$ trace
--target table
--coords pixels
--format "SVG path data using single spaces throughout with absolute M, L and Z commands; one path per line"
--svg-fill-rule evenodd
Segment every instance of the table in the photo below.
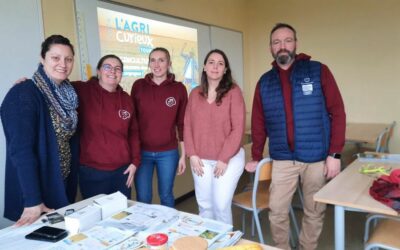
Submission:
M 366 144 L 375 144 L 377 139 L 382 131 L 383 131 L 390 126 L 390 124 L 382 123 L 347 123 L 346 126 L 346 134 L 345 136 L 346 142 L 361 144 L 365 143 Z
M 24 227 L 16 229 L 14 229 L 11 227 L 5 228 L 0 230 L 0 249 L 7 249 L 11 248 L 16 249 L 24 249 L 28 248 L 33 249 L 38 249 L 43 247 L 43 242 L 26 240 L 24 237 L 27 233 L 33 231 L 33 227 L 37 228 L 43 225 L 39 221 L 35 223 L 36 225 L 27 226 L 24 230 Z M 85 207 L 94 202 L 92 201 L 105 195 L 98 195 L 93 197 L 70 205 L 56 210 L 59 214 L 64 214 L 67 209 L 74 209 L 75 211 Z M 277 248 L 258 243 L 262 248 L 264 250 L 277 250 Z M 238 243 L 238 245 L 256 243 L 252 241 L 244 239 L 241 239 Z M 60 222 L 52 225 L 52 227 L 65 228 L 65 222 Z M 135 201 L 128 200 L 128 206 L 134 205 Z M 20 231 L 17 234 L 12 232 L 16 230 Z M 6 238 L 9 234 L 10 238 Z
M 335 231 L 335 250 L 345 250 L 345 211 L 356 211 L 376 213 L 394 216 L 400 216 L 396 211 L 372 198 L 369 194 L 369 189 L 374 179 L 372 177 L 359 173 L 359 168 L 367 162 L 361 162 L 357 159 L 326 185 L 318 192 L 314 196 L 315 201 L 334 205 Z M 393 168 L 400 168 L 400 163 L 385 163 L 386 166 L 390 166 Z
M 279 250 L 279 248 L 275 248 L 275 247 L 262 244 L 257 242 L 257 244 L 259 244 L 263 250 Z M 254 242 L 246 239 L 242 239 L 235 245 L 240 245 L 247 244 L 256 243 Z

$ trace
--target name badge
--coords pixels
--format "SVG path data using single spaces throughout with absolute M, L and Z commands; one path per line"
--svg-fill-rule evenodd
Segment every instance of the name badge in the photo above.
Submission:
M 311 95 L 313 91 L 313 85 L 311 84 L 304 84 L 306 85 L 302 85 L 303 96 L 304 95 Z

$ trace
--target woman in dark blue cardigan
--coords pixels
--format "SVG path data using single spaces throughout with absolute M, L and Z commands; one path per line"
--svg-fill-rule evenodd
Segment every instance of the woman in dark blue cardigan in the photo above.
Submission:
M 1 118 L 6 140 L 5 208 L 3 216 L 16 222 L 17 226 L 32 224 L 42 213 L 65 206 L 74 201 L 76 193 L 79 146 L 75 133 L 77 124 L 77 111 L 78 101 L 76 93 L 67 79 L 73 69 L 74 53 L 73 47 L 68 39 L 59 35 L 54 35 L 49 37 L 42 43 L 41 62 L 33 77 L 11 88 L 7 94 L 1 106 Z

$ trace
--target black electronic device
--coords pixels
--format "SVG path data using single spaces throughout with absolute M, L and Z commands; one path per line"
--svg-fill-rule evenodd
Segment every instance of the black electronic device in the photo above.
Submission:
M 64 221 L 64 217 L 60 214 L 56 212 L 51 213 L 47 214 L 46 215 L 47 218 L 50 223 L 50 224 L 54 224 L 59 222 Z
M 68 231 L 58 228 L 47 226 L 43 226 L 26 235 L 25 237 L 26 239 L 37 240 L 53 242 L 56 242 L 64 238 L 68 235 Z

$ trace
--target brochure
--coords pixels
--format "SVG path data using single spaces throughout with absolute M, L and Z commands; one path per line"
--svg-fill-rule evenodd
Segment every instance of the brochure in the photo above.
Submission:
M 157 229 L 159 226 L 164 227 L 169 222 L 173 220 L 178 217 L 179 212 L 175 209 L 160 205 L 146 204 L 137 202 L 133 205 L 125 209 L 98 223 L 100 225 L 104 227 L 113 227 L 117 228 L 121 230 L 127 230 L 133 233 L 150 230 L 151 231 L 155 231 L 151 229 Z
M 116 245 L 126 240 L 133 235 L 127 231 L 123 231 L 113 227 L 94 226 L 92 228 L 80 233 L 71 236 L 57 243 L 53 246 L 46 249 L 51 250 L 60 250 L 69 249 L 76 250 L 103 249 L 107 249 L 112 246 Z
M 203 218 L 197 215 L 187 213 L 183 212 L 179 212 L 179 218 L 175 222 L 161 230 L 160 232 L 168 235 L 168 241 L 171 246 L 173 242 L 178 239 L 185 236 L 198 236 L 203 238 L 207 240 L 209 247 L 216 241 L 224 236 L 228 232 L 232 230 L 233 226 L 213 220 Z
M 222 237 L 213 243 L 208 249 L 211 250 L 215 250 L 226 247 L 232 246 L 236 244 L 241 238 L 243 235 L 244 234 L 240 231 L 232 231 L 234 232 L 229 232 L 225 233 Z

